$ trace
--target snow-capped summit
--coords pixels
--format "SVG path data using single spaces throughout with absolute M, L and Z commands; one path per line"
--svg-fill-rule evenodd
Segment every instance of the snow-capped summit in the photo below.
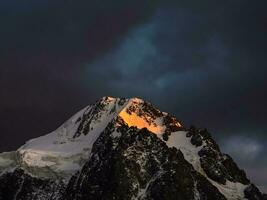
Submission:
M 115 199 L 190 199 L 198 200 L 209 199 L 229 200 L 246 199 L 254 200 L 264 198 L 260 192 L 247 178 L 244 171 L 239 169 L 230 156 L 222 153 L 210 134 L 206 129 L 198 129 L 194 127 L 187 129 L 181 125 L 180 121 L 166 112 L 162 112 L 150 103 L 138 98 L 120 98 L 104 97 L 83 109 L 68 120 L 56 130 L 46 135 L 28 141 L 16 151 L 0 153 L 0 200 L 19 199 L 53 199 L 58 200 Z
M 30 173 L 36 176 L 52 176 L 56 175 L 69 176 L 73 175 L 78 170 L 79 170 L 88 158 L 94 143 L 101 133 L 111 121 L 119 117 L 130 126 L 135 126 L 140 129 L 145 128 L 156 134 L 162 135 L 167 127 L 164 124 L 164 118 L 167 118 L 168 114 L 164 113 L 153 107 L 150 103 L 138 98 L 127 99 L 123 98 L 103 97 L 95 103 L 88 106 L 77 113 L 56 130 L 48 134 L 28 141 L 15 152 L 16 156 L 14 162 L 9 162 L 13 164 L 15 163 Z M 175 122 L 176 127 L 181 127 L 180 122 Z

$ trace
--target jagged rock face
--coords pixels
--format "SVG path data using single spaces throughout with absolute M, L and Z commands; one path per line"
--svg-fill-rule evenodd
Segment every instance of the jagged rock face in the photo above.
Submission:
M 257 200 L 261 199 L 266 200 L 267 198 L 266 194 L 261 194 L 261 193 L 257 187 L 253 184 L 249 185 L 244 191 L 245 195 L 245 198 L 252 200 Z
M 211 137 L 210 133 L 205 129 L 201 129 L 197 130 L 194 128 L 190 128 L 187 134 L 187 137 L 191 137 L 191 143 L 196 146 L 202 146 L 198 153 L 200 157 L 200 162 L 202 168 L 208 176 L 208 177 L 217 182 L 225 185 L 227 180 L 234 182 L 238 182 L 244 184 L 249 184 L 249 180 L 248 180 L 244 171 L 239 169 L 230 156 L 226 154 L 221 153 L 219 148 L 215 141 Z
M 75 133 L 73 137 L 74 138 L 78 137 L 83 134 L 83 135 L 87 135 L 90 131 L 94 129 L 93 125 L 94 123 L 93 122 L 100 120 L 101 116 L 103 113 L 101 112 L 108 112 L 108 114 L 110 114 L 114 113 L 127 102 L 125 98 L 120 99 L 116 99 L 111 108 L 107 109 L 107 106 L 113 102 L 114 100 L 115 99 L 110 99 L 107 97 L 103 97 L 105 98 L 101 99 L 98 101 L 93 105 L 80 117 L 76 120 L 76 123 L 80 122 L 76 132 Z
M 33 177 L 27 174 L 21 169 L 17 169 L 11 173 L 7 173 L 3 174 L 0 178 L 0 200 L 42 200 L 47 199 L 54 200 L 58 200 L 62 195 L 65 190 L 65 185 L 62 181 L 58 180 L 58 181 L 47 179 L 42 179 Z
M 140 99 L 124 99 L 105 97 L 79 112 L 54 132 L 28 142 L 15 152 L 0 154 L 0 200 L 19 199 L 36 200 L 76 200 L 99 199 L 142 199 L 147 200 L 152 199 L 169 200 L 173 199 L 190 200 L 205 200 L 266 199 L 262 193 L 247 179 L 244 171 L 239 169 L 230 156 L 222 153 L 210 134 L 206 129 L 199 129 L 192 127 L 188 129 L 184 128 L 176 118 L 159 110 L 150 104 Z
M 225 199 L 225 197 L 210 183 L 200 174 L 194 170 L 192 166 L 185 160 L 181 151 L 174 148 L 168 148 L 166 144 L 145 128 L 140 130 L 135 127 L 128 127 L 125 123 L 115 129 L 112 122 L 95 143 L 91 158 L 85 165 L 79 174 L 72 179 L 69 184 L 64 199 L 130 199 L 134 198 L 141 199 L 195 199 L 197 195 L 201 199 Z M 112 134 L 115 130 L 116 135 Z

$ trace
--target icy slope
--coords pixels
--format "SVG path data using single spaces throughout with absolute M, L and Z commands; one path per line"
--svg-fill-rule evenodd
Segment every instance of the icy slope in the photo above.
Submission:
M 17 164 L 32 175 L 45 177 L 56 176 L 70 176 L 81 168 L 86 159 L 88 159 L 92 146 L 99 135 L 113 118 L 116 117 L 119 112 L 126 104 L 118 99 L 106 97 L 96 102 L 98 103 L 89 106 L 80 111 L 72 117 L 56 130 L 46 135 L 30 140 L 24 145 L 17 150 Z M 80 130 L 84 131 L 84 126 L 90 126 L 90 128 L 85 135 L 78 132 Z M 88 119 L 92 119 L 88 125 L 87 121 Z

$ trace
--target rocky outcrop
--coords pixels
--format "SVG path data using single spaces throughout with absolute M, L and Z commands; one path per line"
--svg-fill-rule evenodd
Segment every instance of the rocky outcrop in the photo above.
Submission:
M 195 199 L 197 195 L 201 199 L 225 199 L 225 197 L 219 192 L 217 188 L 208 181 L 200 174 L 193 169 L 192 165 L 185 160 L 181 151 L 174 148 L 168 148 L 164 141 L 159 140 L 155 134 L 151 134 L 146 128 L 140 130 L 135 127 L 128 127 L 125 123 L 116 128 L 111 122 L 108 127 L 101 135 L 94 145 L 90 161 L 86 163 L 80 173 L 73 177 L 68 186 L 65 195 L 63 199 L 73 199 L 77 200 L 86 199 L 133 199 L 133 197 L 137 199 Z M 115 131 L 118 135 L 115 136 L 111 133 Z
M 0 178 L 0 200 L 43 200 L 47 199 L 52 200 L 57 200 L 62 197 L 65 190 L 65 185 L 61 180 L 42 179 L 31 176 L 26 173 L 21 169 L 17 169 L 12 172 L 8 172 L 3 174 Z

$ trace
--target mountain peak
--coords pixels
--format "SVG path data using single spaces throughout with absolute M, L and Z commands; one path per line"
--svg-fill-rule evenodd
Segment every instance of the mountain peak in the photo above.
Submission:
M 164 112 L 162 112 L 150 103 L 138 98 L 117 98 L 106 96 L 81 110 L 68 120 L 64 124 L 54 131 L 48 134 L 28 141 L 16 151 L 14 156 L 5 163 L 12 163 L 8 166 L 12 167 L 16 165 L 20 166 L 33 175 L 45 177 L 57 175 L 61 174 L 66 177 L 70 176 L 80 168 L 88 157 L 96 140 L 109 124 L 110 123 L 116 124 L 119 120 L 131 127 L 135 127 L 139 129 L 146 128 L 152 133 L 157 134 L 160 138 L 166 132 L 170 132 L 181 128 L 180 123 L 173 117 Z
M 105 199 L 115 199 L 110 197 L 116 194 L 118 198 L 125 194 L 124 199 L 171 199 L 168 195 L 164 197 L 159 195 L 166 194 L 173 195 L 173 191 L 178 195 L 182 194 L 181 199 L 219 199 L 223 200 L 250 199 L 261 199 L 261 193 L 247 178 L 243 170 L 239 169 L 230 156 L 222 153 L 210 134 L 206 129 L 197 129 L 193 127 L 189 129 L 184 128 L 176 118 L 165 112 L 161 111 L 150 103 L 139 98 L 117 98 L 106 96 L 91 104 L 77 113 L 56 130 L 46 135 L 28 141 L 16 151 L 0 154 L 0 200 L 1 192 L 1 178 L 7 180 L 13 176 L 19 177 L 20 183 L 26 178 L 39 183 L 43 179 L 55 182 L 57 188 L 57 180 L 64 181 L 63 185 L 72 189 L 65 194 L 72 193 L 61 199 L 80 199 L 79 195 L 84 195 L 84 199 L 99 197 L 94 195 L 102 194 L 106 187 L 100 184 L 106 184 L 112 179 L 116 179 L 114 184 L 125 189 L 130 193 L 119 194 L 117 188 Z M 54 194 L 54 188 L 49 189 Z M 129 184 L 126 188 L 123 184 Z M 86 188 L 91 188 L 89 192 Z M 47 186 L 46 182 L 42 183 Z
M 125 122 L 129 126 L 134 126 L 140 129 L 145 128 L 149 130 L 153 133 L 162 135 L 170 125 L 174 128 L 181 128 L 182 126 L 176 119 L 165 112 L 161 111 L 150 103 L 139 98 L 128 98 L 130 99 L 123 98 L 103 97 L 94 104 L 90 106 L 78 120 L 81 121 L 76 133 L 73 137 L 79 137 L 81 134 L 86 135 L 92 130 L 94 130 L 94 124 L 99 124 L 103 127 L 107 125 L 107 123 L 118 117 Z

